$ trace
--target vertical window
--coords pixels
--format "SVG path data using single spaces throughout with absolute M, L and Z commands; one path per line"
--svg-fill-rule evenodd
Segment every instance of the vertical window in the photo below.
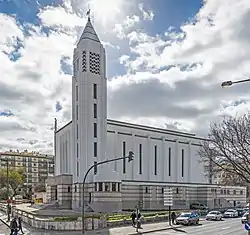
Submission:
M 94 142 L 94 157 L 97 157 L 97 142 Z
M 154 174 L 157 175 L 157 145 L 155 145 L 154 148 Z
M 79 176 L 79 162 L 77 160 L 77 176 Z
M 97 191 L 97 183 L 95 181 L 94 188 L 95 186 L 95 191 Z
M 182 166 L 181 167 L 181 174 L 183 178 L 184 176 L 184 149 L 182 149 L 181 162 Z
M 97 105 L 98 104 L 94 103 L 94 118 L 97 118 Z
M 145 193 L 148 193 L 148 187 L 145 188 Z
M 121 184 L 119 182 L 118 185 L 118 191 L 119 193 L 121 189 L 120 188 Z
M 97 99 L 97 84 L 93 84 L 93 98 L 96 99 Z
M 76 120 L 78 120 L 78 105 L 76 105 Z
M 79 136 L 77 135 L 79 135 L 78 130 L 78 123 L 76 126 L 76 130 L 77 140 Z
M 171 148 L 169 148 L 169 154 L 168 159 L 169 157 L 169 164 L 168 166 L 169 170 L 168 168 L 169 174 L 170 177 L 171 175 Z
M 100 182 L 98 186 L 99 186 L 99 191 L 103 191 L 103 184 Z
M 69 189 L 71 189 L 69 185 L 68 188 L 68 192 L 69 194 L 71 190 Z
M 139 174 L 142 174 L 142 144 L 139 144 Z
M 126 143 L 127 142 L 123 141 L 123 157 L 127 156 L 126 155 Z M 123 162 L 123 173 L 126 173 L 126 160 L 124 157 Z
M 179 188 L 176 188 L 176 194 L 179 194 Z
M 76 101 L 78 101 L 78 86 L 76 84 Z
M 112 191 L 116 191 L 116 183 L 112 183 Z
M 79 146 L 77 142 L 77 150 L 76 148 L 77 154 L 77 159 L 79 156 Z
M 94 165 L 95 165 L 94 168 L 94 174 L 97 174 L 97 164 L 96 166 L 97 162 L 95 160 Z
M 94 138 L 97 138 L 97 123 L 94 123 Z

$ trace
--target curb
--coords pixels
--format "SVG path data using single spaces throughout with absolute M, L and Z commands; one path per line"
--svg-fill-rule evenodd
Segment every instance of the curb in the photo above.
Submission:
M 145 234 L 155 232 L 163 231 L 173 229 L 183 227 L 181 226 L 182 225 L 178 226 L 172 227 L 174 226 L 159 229 L 144 231 L 146 232 L 140 231 L 133 233 L 127 235 L 132 235 Z

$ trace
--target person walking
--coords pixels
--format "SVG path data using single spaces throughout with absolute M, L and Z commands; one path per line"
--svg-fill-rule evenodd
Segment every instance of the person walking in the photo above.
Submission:
M 177 217 L 175 212 L 173 211 L 171 214 L 171 218 L 172 224 L 175 224 L 176 218 Z
M 18 219 L 18 226 L 19 230 L 17 230 L 22 232 L 23 235 L 24 233 L 22 229 L 22 219 L 20 216 Z
M 16 218 L 13 218 L 10 224 L 10 227 L 11 231 L 10 235 L 17 235 L 18 233 L 18 226 Z
M 136 214 L 134 210 L 131 215 L 132 225 L 133 226 L 135 226 L 135 222 Z

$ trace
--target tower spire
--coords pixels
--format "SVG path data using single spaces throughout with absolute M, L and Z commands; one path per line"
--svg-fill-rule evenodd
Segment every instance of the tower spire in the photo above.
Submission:
M 88 21 L 90 21 L 90 17 L 91 9 L 89 8 L 86 14 L 88 17 Z

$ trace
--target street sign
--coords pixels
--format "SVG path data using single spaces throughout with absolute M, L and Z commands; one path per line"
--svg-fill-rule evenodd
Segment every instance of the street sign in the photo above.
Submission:
M 244 226 L 247 231 L 250 231 L 250 222 L 245 223 L 245 226 Z
M 168 187 L 166 188 L 164 188 L 164 206 L 173 206 L 173 195 L 172 188 Z

